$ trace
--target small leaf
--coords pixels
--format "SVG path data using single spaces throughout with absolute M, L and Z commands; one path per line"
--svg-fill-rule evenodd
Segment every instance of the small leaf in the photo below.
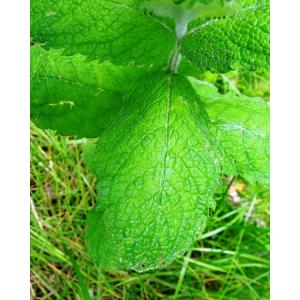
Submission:
M 87 240 L 89 251 L 94 260 L 104 267 L 143 271 L 164 266 L 186 251 L 197 237 L 204 225 L 210 208 L 214 208 L 213 193 L 219 186 L 219 173 L 218 154 L 210 140 L 208 116 L 197 100 L 197 96 L 187 80 L 181 76 L 157 72 L 146 75 L 133 88 L 128 98 L 128 103 L 120 118 L 99 138 L 92 163 L 98 179 L 97 189 L 99 193 L 98 201 L 88 220 Z

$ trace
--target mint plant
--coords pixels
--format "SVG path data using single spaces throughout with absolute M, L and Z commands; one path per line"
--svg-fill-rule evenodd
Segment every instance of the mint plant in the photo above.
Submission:
M 250 182 L 268 184 L 269 180 L 269 105 L 264 100 L 231 93 L 223 95 L 213 86 L 190 76 L 195 70 L 199 73 L 208 70 L 219 73 L 235 70 L 262 71 L 269 68 L 269 0 L 122 0 L 79 0 L 75 1 L 61 0 L 46 1 L 31 0 L 31 32 L 33 44 L 31 48 L 31 118 L 40 128 L 56 130 L 58 134 L 92 138 L 85 148 L 84 157 L 87 165 L 97 178 L 98 200 L 88 219 L 87 244 L 91 257 L 103 267 L 126 269 L 141 271 L 163 267 L 185 252 L 203 230 L 210 210 L 215 208 L 214 194 L 221 188 L 221 175 L 240 175 Z

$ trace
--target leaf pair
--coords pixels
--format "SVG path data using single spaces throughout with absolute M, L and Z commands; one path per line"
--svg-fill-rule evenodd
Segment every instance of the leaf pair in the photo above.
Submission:
M 216 72 L 225 72 L 231 69 L 260 70 L 268 68 L 269 64 L 269 0 L 237 0 L 239 9 L 222 18 L 218 14 L 207 17 L 201 15 L 202 9 L 194 16 L 191 9 L 187 12 L 180 10 L 174 14 L 168 8 L 158 6 L 160 2 L 168 1 L 112 0 L 79 0 L 75 1 L 61 0 L 46 1 L 40 0 L 31 0 L 31 33 L 34 40 L 41 43 L 48 48 L 59 48 L 64 49 L 64 54 L 71 55 L 77 53 L 81 53 L 90 59 L 107 60 L 115 64 L 133 64 L 145 66 L 164 66 L 168 61 L 173 49 L 177 47 L 175 32 L 175 20 L 177 22 L 176 26 L 182 27 L 184 36 L 181 41 L 182 53 L 190 62 L 202 71 L 209 70 Z M 151 3 L 152 10 L 145 10 L 145 4 Z M 195 18 L 190 24 L 186 23 Z M 209 3 L 204 7 L 210 7 Z

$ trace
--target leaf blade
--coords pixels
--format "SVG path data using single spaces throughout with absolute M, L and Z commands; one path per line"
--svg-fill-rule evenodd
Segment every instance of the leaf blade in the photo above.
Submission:
M 270 168 L 270 112 L 269 103 L 258 97 L 236 96 L 232 94 L 221 95 L 214 86 L 198 80 L 192 79 L 193 87 L 205 104 L 205 108 L 211 120 L 212 124 L 211 129 L 213 132 L 217 142 L 223 153 L 223 173 L 227 175 L 240 175 L 250 182 L 254 184 L 258 182 L 265 184 L 269 184 Z
M 218 185 L 219 168 L 214 151 L 208 140 L 208 131 L 199 131 L 199 122 L 188 112 L 192 110 L 201 116 L 202 122 L 206 124 L 206 115 L 195 100 L 196 95 L 184 77 L 177 75 L 171 78 L 166 74 L 160 73 L 149 75 L 143 79 L 143 83 L 138 85 L 139 92 L 135 89 L 130 101 L 133 106 L 117 123 L 99 139 L 93 163 L 96 168 L 99 196 L 97 204 L 88 221 L 87 240 L 89 251 L 93 259 L 105 267 L 132 269 L 140 271 L 161 267 L 168 264 L 187 249 L 195 239 L 204 225 L 209 209 L 214 207 L 213 194 Z
M 61 135 L 76 135 L 79 137 L 97 137 L 107 127 L 110 122 L 118 113 L 122 105 L 123 94 L 128 89 L 132 82 L 138 78 L 142 70 L 133 67 L 129 68 L 115 66 L 108 63 L 100 64 L 95 61 L 88 62 L 85 57 L 81 55 L 67 56 L 62 55 L 62 50 L 52 50 L 48 51 L 38 46 L 33 46 L 31 49 L 31 118 L 40 128 L 57 130 Z
M 183 38 L 182 45 L 182 53 L 189 59 L 191 63 L 202 71 L 210 70 L 214 72 L 223 73 L 233 69 L 252 70 L 260 71 L 269 69 L 270 50 L 269 23 L 269 0 L 264 0 L 254 1 L 245 1 L 241 9 L 233 15 L 222 18 L 204 20 L 200 20 L 194 24 L 189 33 Z
M 171 30 L 159 20 L 155 18 L 144 14 L 139 5 L 140 1 L 134 0 L 113 1 L 103 0 L 92 1 L 90 0 L 79 0 L 75 1 L 61 0 L 48 1 L 38 0 L 33 0 L 31 3 L 31 34 L 34 39 L 48 47 L 64 49 L 64 54 L 71 55 L 78 53 L 85 55 L 90 59 L 97 59 L 101 61 L 108 60 L 115 64 L 125 64 L 134 63 L 140 65 L 160 65 L 166 63 L 173 47 L 175 44 L 175 38 Z

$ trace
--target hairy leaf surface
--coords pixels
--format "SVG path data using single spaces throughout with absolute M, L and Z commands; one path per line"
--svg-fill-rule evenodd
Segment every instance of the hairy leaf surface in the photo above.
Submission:
M 102 130 L 108 126 L 113 117 L 117 115 L 122 106 L 123 95 L 140 74 L 142 70 L 137 68 L 130 67 L 126 68 L 112 65 L 108 63 L 100 64 L 95 61 L 88 62 L 83 55 L 63 56 L 61 50 L 45 50 L 39 46 L 35 46 L 31 48 L 31 118 L 41 128 L 57 130 L 61 135 L 76 135 L 80 137 L 98 137 Z
M 216 72 L 226 72 L 232 69 L 257 70 L 264 70 L 269 68 L 269 0 L 248 0 L 239 2 L 243 2 L 241 9 L 237 10 L 234 14 L 221 18 L 200 19 L 192 23 L 189 31 L 183 39 L 182 44 L 182 54 L 186 56 L 192 64 L 196 66 L 202 71 L 209 70 Z
M 108 60 L 115 64 L 122 64 L 135 63 L 141 65 L 157 65 L 166 64 L 172 49 L 175 44 L 175 36 L 172 30 L 164 24 L 157 17 L 146 15 L 140 7 L 140 0 L 120 0 L 116 1 L 106 0 L 78 0 L 74 1 L 64 0 L 54 0 L 50 1 L 38 0 L 31 0 L 31 32 L 33 39 L 43 43 L 48 47 L 61 48 L 65 49 L 65 54 L 81 53 L 93 59 L 98 59 L 102 61 Z
M 219 166 L 218 155 L 210 138 L 208 116 L 197 100 L 197 96 L 187 80 L 179 75 L 170 76 L 161 72 L 145 75 L 131 91 L 126 109 L 119 119 L 99 138 L 93 161 L 93 169 L 98 179 L 97 187 L 99 194 L 98 202 L 88 221 L 87 241 L 90 255 L 104 267 L 132 269 L 141 271 L 164 266 L 188 249 L 199 233 L 205 222 L 210 207 L 214 207 L 213 194 L 218 185 Z

